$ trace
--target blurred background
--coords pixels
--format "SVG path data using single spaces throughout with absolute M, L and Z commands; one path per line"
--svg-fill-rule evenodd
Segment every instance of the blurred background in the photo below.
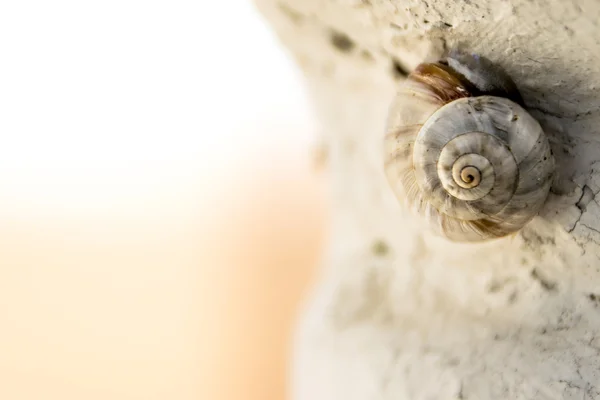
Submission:
M 317 128 L 304 92 L 300 73 L 249 0 L 227 2 L 112 0 L 100 2 L 23 0 L 0 2 L 0 338 L 0 400 L 51 399 L 148 399 L 256 400 L 284 399 L 293 327 L 318 262 L 326 233 L 325 177 L 313 160 Z

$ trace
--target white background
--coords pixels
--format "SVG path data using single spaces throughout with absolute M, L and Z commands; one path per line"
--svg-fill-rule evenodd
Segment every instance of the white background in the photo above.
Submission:
M 0 1 L 0 400 L 232 399 L 277 399 L 283 396 L 287 350 L 295 308 L 318 252 L 323 211 L 319 185 L 309 169 L 309 154 L 316 128 L 307 105 L 300 74 L 249 1 L 132 1 L 47 1 Z

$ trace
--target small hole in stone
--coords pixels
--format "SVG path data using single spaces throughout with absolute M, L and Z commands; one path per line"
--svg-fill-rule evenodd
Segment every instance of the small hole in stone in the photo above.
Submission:
M 349 52 L 353 50 L 356 44 L 346 34 L 339 32 L 333 31 L 330 38 L 332 45 L 339 50 L 343 52 Z
M 373 55 L 368 51 L 366 50 L 362 50 L 360 53 L 360 54 L 362 57 L 364 59 L 368 61 L 373 61 L 374 59 Z
M 378 256 L 383 256 L 387 255 L 389 251 L 389 247 L 387 243 L 385 241 L 381 240 L 376 240 L 373 244 L 372 249 L 373 253 Z
M 409 71 L 402 65 L 401 65 L 399 61 L 393 58 L 392 63 L 392 74 L 393 72 L 395 78 L 404 78 L 408 76 L 409 75 Z

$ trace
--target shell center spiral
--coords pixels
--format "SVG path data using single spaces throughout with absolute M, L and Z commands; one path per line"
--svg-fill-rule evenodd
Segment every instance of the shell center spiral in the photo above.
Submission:
M 481 173 L 477 167 L 473 166 L 467 166 L 462 168 L 460 172 L 460 177 L 457 181 L 455 177 L 456 183 L 460 186 L 464 188 L 472 188 L 478 186 L 481 180 Z

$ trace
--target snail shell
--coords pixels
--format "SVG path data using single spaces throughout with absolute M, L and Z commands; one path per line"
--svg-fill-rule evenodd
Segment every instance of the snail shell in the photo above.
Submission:
M 407 203 L 411 210 L 422 217 L 437 233 L 455 241 L 477 241 L 501 237 L 518 231 L 538 213 L 547 198 L 552 181 L 554 161 L 547 138 L 538 122 L 522 107 L 522 99 L 513 82 L 504 71 L 484 58 L 454 52 L 440 62 L 420 64 L 402 85 L 390 109 L 385 138 L 385 169 L 388 180 L 396 196 Z

